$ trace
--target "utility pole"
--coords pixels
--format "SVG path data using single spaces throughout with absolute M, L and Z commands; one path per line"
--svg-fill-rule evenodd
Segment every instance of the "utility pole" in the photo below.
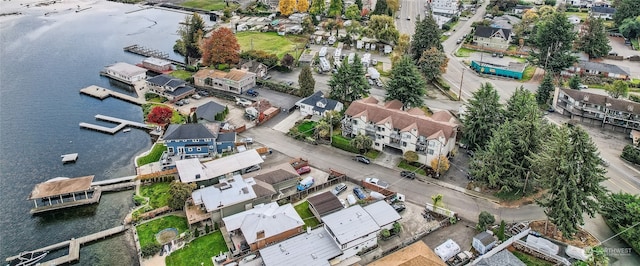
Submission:
M 466 70 L 466 68 L 463 68 L 462 71 L 461 79 L 460 84 L 458 97 L 458 101 L 461 101 L 461 94 L 463 82 L 464 74 Z

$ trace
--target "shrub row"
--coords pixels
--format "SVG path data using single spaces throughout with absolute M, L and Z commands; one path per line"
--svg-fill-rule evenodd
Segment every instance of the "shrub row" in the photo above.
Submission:
M 355 153 L 359 153 L 359 150 L 350 145 L 350 140 L 340 135 L 334 135 L 332 141 L 331 145 L 334 147 L 350 152 Z
M 622 158 L 635 164 L 640 164 L 640 152 L 637 148 L 632 145 L 626 145 L 623 150 L 623 151 L 621 155 Z
M 301 92 L 300 90 L 282 83 L 275 82 L 267 80 L 258 80 L 256 84 L 261 85 L 269 89 L 279 92 L 290 94 L 295 96 L 302 97 Z

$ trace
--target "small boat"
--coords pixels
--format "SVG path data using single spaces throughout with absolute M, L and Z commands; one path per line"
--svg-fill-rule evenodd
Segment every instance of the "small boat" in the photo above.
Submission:
M 30 266 L 34 265 L 44 258 L 48 253 L 48 251 L 40 251 L 38 252 L 28 252 L 20 253 L 18 258 L 8 263 L 10 264 L 7 265 L 16 266 Z
M 131 128 L 125 128 L 123 131 L 123 133 L 127 133 L 127 132 L 131 131 Z

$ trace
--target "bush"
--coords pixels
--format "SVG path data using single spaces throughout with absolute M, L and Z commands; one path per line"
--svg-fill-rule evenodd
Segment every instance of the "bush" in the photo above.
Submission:
M 161 247 L 159 244 L 155 243 L 154 244 L 148 245 L 141 248 L 141 252 L 143 257 L 150 257 L 160 252 L 161 248 Z
M 632 101 L 640 103 L 640 97 L 635 95 L 629 95 L 629 99 Z
M 635 146 L 631 145 L 626 145 L 623 150 L 623 151 L 621 155 L 622 158 L 635 164 L 640 164 L 640 150 L 638 150 Z
M 495 217 L 492 214 L 485 211 L 482 211 L 479 215 L 479 221 L 476 227 L 477 230 L 481 232 L 486 230 L 488 225 L 492 225 L 495 221 Z
M 359 150 L 350 145 L 350 140 L 346 138 L 345 138 L 340 135 L 334 135 L 332 141 L 331 145 L 334 147 L 350 152 L 355 153 L 359 153 Z
M 381 231 L 381 235 L 383 239 L 389 238 L 391 235 L 390 231 L 388 229 L 384 229 Z
M 206 224 L 205 227 L 205 233 L 208 234 L 210 233 L 210 229 L 209 224 Z
M 272 81 L 264 80 L 258 80 L 256 84 L 261 85 L 267 88 L 275 91 L 289 94 L 300 97 L 302 95 L 300 90 L 285 84 L 280 83 Z

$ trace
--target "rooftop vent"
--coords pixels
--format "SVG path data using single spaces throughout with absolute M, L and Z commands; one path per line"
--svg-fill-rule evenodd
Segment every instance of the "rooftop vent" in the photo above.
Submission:
M 201 177 L 201 175 L 200 174 L 196 174 L 195 177 L 195 179 L 200 179 Z
M 316 256 L 313 252 L 311 255 L 314 260 L 317 259 L 317 254 Z

